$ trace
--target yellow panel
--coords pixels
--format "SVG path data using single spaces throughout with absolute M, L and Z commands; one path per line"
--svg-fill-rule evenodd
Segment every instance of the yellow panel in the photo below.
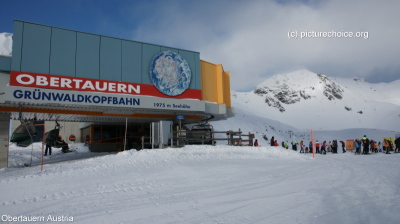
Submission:
M 215 77 L 215 65 L 205 61 L 201 61 L 201 67 L 202 87 L 202 99 L 205 101 L 213 102 L 217 102 L 216 94 L 215 91 L 216 87 L 216 83 L 214 79 Z
M 230 81 L 229 72 L 223 71 L 223 68 L 221 64 L 216 65 L 202 60 L 200 62 L 201 66 L 202 88 L 202 96 L 204 101 L 214 102 L 218 104 L 225 104 L 229 107 L 231 107 L 230 92 Z
M 222 66 L 223 65 L 219 64 L 217 65 L 216 66 L 216 88 L 217 102 L 218 104 L 222 104 L 224 103 L 223 92 L 223 71 Z
M 231 101 L 230 84 L 230 72 L 228 71 L 224 71 L 224 103 L 225 103 L 227 108 L 231 108 Z

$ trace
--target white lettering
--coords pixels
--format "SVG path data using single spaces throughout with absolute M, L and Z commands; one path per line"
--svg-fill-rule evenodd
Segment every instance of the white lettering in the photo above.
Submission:
M 122 83 L 118 83 L 117 88 L 118 89 L 117 92 L 122 92 L 126 93 L 127 92 L 126 89 L 126 85 Z
M 31 86 L 40 88 L 63 89 L 79 90 L 84 91 L 90 90 L 100 92 L 130 93 L 141 94 L 140 85 L 131 84 L 129 83 L 108 81 L 80 78 L 71 78 L 60 76 L 45 75 L 33 74 L 35 75 L 27 74 L 17 74 L 15 78 L 16 85 L 21 86 Z
M 25 74 L 21 74 L 17 76 L 16 79 L 18 83 L 25 85 L 29 85 L 33 83 L 34 83 L 35 79 L 31 75 Z M 26 82 L 22 80 L 24 78 L 28 78 L 30 80 Z
M 95 90 L 95 89 L 91 81 L 87 81 L 83 84 L 82 89 L 86 89 L 89 88 L 93 90 Z
M 59 78 L 57 77 L 50 77 L 50 86 L 55 87 L 59 87 Z
M 43 76 L 37 76 L 36 79 L 36 85 L 44 86 L 48 85 L 47 77 Z
M 45 221 L 45 217 L 43 216 L 28 216 L 22 215 L 16 216 L 6 215 L 2 215 L 1 220 L 1 221 L 6 222 L 43 222 Z M 68 221 L 72 219 L 70 217 L 69 219 L 65 221 Z M 67 217 L 68 219 L 68 216 L 64 216 Z M 73 220 L 73 217 L 72 218 Z
M 76 89 L 80 89 L 80 83 L 84 81 L 82 80 L 74 79 L 71 81 L 75 82 L 75 87 Z
M 72 80 L 65 78 L 61 78 L 60 82 L 61 80 L 60 87 L 65 87 L 72 88 L 70 84 L 72 83 Z
M 131 93 L 132 93 L 132 91 L 136 93 L 136 94 L 140 94 L 140 85 L 137 85 L 136 88 L 132 85 L 128 85 L 128 92 Z
M 115 92 L 116 91 L 115 87 L 116 89 L 116 83 L 109 83 L 108 90 L 112 92 Z
M 96 89 L 101 91 L 105 91 L 107 88 L 107 82 L 105 82 L 104 81 L 103 86 L 101 89 L 99 84 L 101 83 L 97 81 L 96 84 Z

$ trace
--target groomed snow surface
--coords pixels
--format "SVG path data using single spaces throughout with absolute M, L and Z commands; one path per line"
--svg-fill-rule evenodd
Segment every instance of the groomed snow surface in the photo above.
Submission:
M 10 147 L 10 168 L 0 170 L 0 213 L 3 223 L 9 219 L 45 219 L 41 223 L 51 222 L 49 218 L 77 223 L 156 223 L 281 223 L 285 224 L 296 223 L 315 224 L 325 223 L 400 223 L 400 173 L 398 169 L 400 154 L 387 154 L 356 155 L 352 152 L 312 156 L 279 147 L 238 147 L 221 145 L 213 146 L 187 146 L 183 148 L 173 148 L 98 154 L 89 152 L 83 144 L 71 145 L 76 151 L 64 155 L 55 148 L 51 157 L 45 157 L 44 171 L 40 171 L 41 145 L 36 142 L 33 147 L 24 148 Z M 32 167 L 23 167 L 25 162 L 29 164 L 32 155 Z

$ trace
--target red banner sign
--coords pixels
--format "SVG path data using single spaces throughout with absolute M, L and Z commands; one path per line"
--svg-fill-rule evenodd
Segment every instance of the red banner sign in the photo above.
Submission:
M 23 72 L 11 71 L 10 74 L 10 86 L 18 86 L 38 88 L 66 90 L 83 91 L 96 92 L 122 94 L 137 95 L 145 95 L 150 96 L 171 98 L 186 99 L 196 99 L 201 100 L 202 98 L 201 90 L 193 89 L 188 89 L 180 95 L 176 96 L 169 96 L 162 93 L 153 85 L 132 83 L 113 81 L 92 79 L 76 77 L 49 75 Z

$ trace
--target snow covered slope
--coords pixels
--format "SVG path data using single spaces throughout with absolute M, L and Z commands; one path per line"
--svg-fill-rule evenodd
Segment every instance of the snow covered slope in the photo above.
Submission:
M 311 140 L 310 133 L 310 128 L 303 127 L 299 128 L 292 126 L 288 124 L 267 118 L 269 117 L 269 113 L 263 112 L 259 113 L 258 108 L 248 105 L 251 100 L 261 98 L 251 93 L 245 93 L 241 96 L 236 95 L 236 103 L 239 99 L 243 104 L 243 107 L 238 107 L 234 101 L 235 109 L 235 116 L 225 121 L 212 122 L 214 129 L 220 131 L 232 130 L 236 131 L 239 127 L 244 134 L 250 133 L 254 133 L 256 138 L 261 146 L 265 146 L 269 144 L 269 141 L 264 139 L 264 135 L 268 140 L 273 136 L 280 144 L 282 141 L 295 142 L 303 141 L 307 143 Z M 382 141 L 382 138 L 389 137 L 395 137 L 395 135 L 400 133 L 400 130 L 395 131 L 387 130 L 351 127 L 347 129 L 324 130 L 315 129 L 313 130 L 315 139 L 321 141 L 330 141 L 334 139 L 341 140 L 360 138 L 364 135 L 366 135 L 371 139 L 378 141 L 376 142 Z M 276 110 L 278 114 L 283 114 Z M 227 143 L 221 142 L 222 145 Z
M 11 56 L 12 52 L 12 34 L 10 33 L 0 33 L 0 55 L 7 56 Z
M 316 74 L 306 70 L 301 70 L 296 72 L 280 75 L 276 75 L 268 79 L 255 88 L 253 92 L 232 92 L 232 105 L 236 108 L 245 108 L 248 113 L 254 115 L 267 118 L 291 125 L 299 129 L 332 130 L 336 130 L 352 128 L 365 128 L 389 130 L 398 130 L 398 124 L 400 124 L 400 80 L 390 83 L 380 83 L 376 84 L 368 83 L 360 79 L 334 78 L 320 74 Z
M 46 164 L 42 173 L 38 167 L 0 169 L 0 211 L 2 222 L 9 223 L 32 223 L 24 220 L 38 219 L 35 223 L 119 223 L 156 224 L 171 223 L 193 224 L 224 223 L 239 224 L 248 223 L 323 224 L 377 223 L 394 224 L 399 222 L 400 196 L 397 191 L 400 187 L 400 174 L 395 168 L 400 158 L 400 154 L 356 155 L 349 153 L 318 155 L 313 160 L 309 154 L 303 154 L 278 147 L 237 147 L 220 145 L 222 146 L 189 146 L 178 149 L 161 149 L 137 151 L 133 150 L 93 158 L 61 163 Z M 11 155 L 31 154 L 30 150 L 14 148 Z M 86 154 L 82 144 L 79 150 L 72 155 Z M 34 149 L 33 153 L 35 157 L 40 155 L 40 150 Z M 61 157 L 65 154 L 55 154 L 51 157 Z M 45 163 L 54 158 L 46 157 Z

